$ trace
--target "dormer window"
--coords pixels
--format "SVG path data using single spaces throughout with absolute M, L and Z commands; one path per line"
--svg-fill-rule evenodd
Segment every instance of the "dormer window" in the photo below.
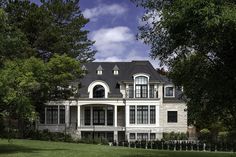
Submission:
M 103 69 L 101 65 L 99 65 L 99 67 L 97 69 L 97 75 L 102 75 Z
M 114 75 L 118 75 L 119 73 L 119 69 L 117 65 L 115 65 L 113 69 L 113 73 Z
M 165 97 L 174 97 L 174 87 L 172 86 L 169 86 L 165 87 Z
M 136 77 L 135 80 L 135 97 L 138 98 L 147 98 L 148 96 L 148 78 L 144 76 L 138 76 L 140 77 Z

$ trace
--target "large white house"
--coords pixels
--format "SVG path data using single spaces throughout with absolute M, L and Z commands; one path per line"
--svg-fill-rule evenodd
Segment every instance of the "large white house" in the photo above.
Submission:
M 89 137 L 103 137 L 110 141 L 154 140 L 162 138 L 163 132 L 187 132 L 187 115 L 186 104 L 179 99 L 181 91 L 176 89 L 174 85 L 165 77 L 159 74 L 148 61 L 133 61 L 131 62 L 93 62 L 82 65 L 82 68 L 85 72 L 84 77 L 78 81 L 80 87 L 73 98 L 66 100 L 49 102 L 41 114 L 41 119 L 38 125 L 39 130 L 47 129 L 54 132 L 67 132 L 78 138 Z

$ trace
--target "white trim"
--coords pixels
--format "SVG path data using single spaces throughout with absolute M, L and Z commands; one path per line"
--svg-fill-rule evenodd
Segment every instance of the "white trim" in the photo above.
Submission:
M 175 96 L 175 86 L 173 85 L 165 85 L 164 88 L 164 97 L 167 98 L 174 98 Z M 173 87 L 173 96 L 167 96 L 166 93 L 166 88 L 168 88 L 169 87 Z
M 136 78 L 142 76 L 143 77 L 147 77 L 148 80 L 147 85 L 148 88 L 147 91 L 148 89 L 147 94 L 148 94 L 147 98 L 149 98 L 149 87 L 150 89 L 149 85 L 150 87 L 149 83 L 150 75 L 145 73 L 136 73 L 138 74 L 134 74 L 133 77 L 133 83 L 134 81 L 133 86 L 133 98 L 136 98 L 136 92 L 135 88 L 136 90 L 136 85 L 135 80 Z
M 104 87 L 105 91 L 105 98 L 108 98 L 108 94 L 110 91 L 110 89 L 107 83 L 101 80 L 95 80 L 97 81 L 93 81 L 88 87 L 89 98 L 93 98 L 93 89 L 96 85 L 100 85 Z

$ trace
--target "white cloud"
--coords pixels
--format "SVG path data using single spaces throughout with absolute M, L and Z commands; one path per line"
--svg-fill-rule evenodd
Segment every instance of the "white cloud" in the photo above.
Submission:
M 96 42 L 95 43 L 94 45 L 98 52 L 96 55 L 98 57 L 108 57 L 116 55 L 121 55 L 126 51 L 128 46 L 135 41 L 135 36 L 128 27 L 120 26 L 116 27 L 110 28 L 103 28 L 95 31 L 91 33 L 91 39 Z
M 148 60 L 152 63 L 155 68 L 159 67 L 159 60 L 152 60 L 149 56 L 148 52 L 149 53 L 148 49 L 149 49 L 147 46 L 140 42 L 137 42 L 135 38 L 135 34 L 127 27 L 123 26 L 117 26 L 119 27 L 107 28 L 103 28 L 92 32 L 91 35 L 91 40 L 95 41 L 94 48 L 98 51 L 95 57 L 96 61 L 113 62 L 129 61 L 136 60 Z
M 105 5 L 107 4 L 101 4 L 96 7 L 88 9 L 86 9 L 82 12 L 85 17 L 88 18 L 92 21 L 96 21 L 99 16 L 108 15 L 117 16 L 122 15 L 127 12 L 128 9 L 126 7 L 119 4 Z

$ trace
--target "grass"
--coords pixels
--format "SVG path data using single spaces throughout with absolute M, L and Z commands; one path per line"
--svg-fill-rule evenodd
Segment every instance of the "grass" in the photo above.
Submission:
M 69 143 L 55 142 L 37 141 L 31 140 L 12 140 L 10 144 L 6 139 L 0 139 L 0 157 L 236 157 L 236 153 L 226 153 L 204 152 L 185 152 L 163 151 L 154 150 L 136 149 L 132 148 L 114 147 L 100 145 L 80 144 Z

